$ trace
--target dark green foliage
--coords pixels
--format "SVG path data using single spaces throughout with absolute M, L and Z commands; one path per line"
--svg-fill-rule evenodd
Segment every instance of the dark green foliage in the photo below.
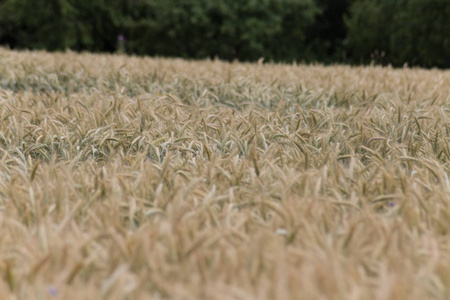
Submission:
M 450 0 L 213 0 L 0 0 L 0 45 L 6 44 L 13 48 L 60 50 L 68 49 L 106 52 L 123 51 L 140 55 L 175 56 L 187 58 L 218 57 L 225 60 L 255 61 L 262 57 L 270 61 L 304 61 L 368 63 L 372 62 L 401 66 L 405 64 L 429 67 L 450 67 Z M 122 34 L 125 40 L 117 41 Z
M 350 50 L 350 54 L 354 61 L 361 63 L 366 63 L 375 60 L 381 60 L 385 57 L 386 53 L 390 54 L 390 38 L 393 28 L 393 23 L 395 12 L 399 10 L 400 2 L 404 0 L 356 0 L 350 8 L 350 14 L 346 21 L 348 28 L 347 48 Z
M 9 45 L 14 48 L 43 48 L 51 50 L 63 50 L 67 48 L 78 50 L 101 51 L 113 51 L 117 49 L 117 37 L 121 34 L 125 35 L 127 52 L 145 55 L 178 56 L 193 58 L 217 57 L 224 59 L 256 60 L 263 56 L 266 60 L 288 61 L 301 60 L 306 52 L 305 40 L 307 27 L 313 24 L 315 16 L 319 11 L 312 0 L 212 0 L 116 0 L 112 1 L 94 0 L 7 0 L 0 5 L 0 43 Z
M 312 26 L 308 28 L 306 41 L 312 57 L 323 62 L 330 62 L 344 60 L 345 58 L 345 49 L 343 43 L 346 37 L 347 31 L 346 25 L 344 21 L 344 17 L 347 13 L 353 0 L 315 0 L 320 10 L 320 12 Z
M 429 67 L 450 67 L 450 0 L 357 0 L 353 4 L 350 10 L 350 14 L 346 19 L 348 30 L 348 42 L 347 46 L 354 61 L 358 63 L 374 61 L 378 63 L 391 63 L 395 66 L 401 66 L 405 64 Z
M 130 16 L 125 24 L 125 30 L 129 39 L 127 51 L 142 54 L 177 56 L 198 58 L 211 57 L 217 57 L 228 60 L 236 58 L 243 60 L 256 60 L 263 56 L 267 59 L 284 60 L 300 59 L 304 48 L 305 30 L 307 26 L 313 23 L 315 15 L 318 11 L 312 0 L 218 0 L 214 1 L 204 0 L 191 1 L 187 0 L 155 0 L 151 1 L 139 1 L 135 4 L 141 8 L 135 11 L 130 11 Z
M 6 42 L 12 47 L 24 47 L 53 50 L 63 49 L 74 45 L 75 34 L 71 23 L 75 11 L 69 2 L 64 0 L 4 0 L 0 5 L 0 42 Z
M 400 10 L 396 17 L 396 33 L 391 50 L 396 59 L 394 63 L 399 64 L 406 62 L 412 65 L 418 65 L 428 67 L 450 67 L 450 0 L 410 0 L 406 10 Z
M 102 0 L 5 0 L 0 5 L 0 43 L 7 43 L 13 48 L 25 48 L 55 50 L 64 50 L 68 48 L 79 50 L 104 51 L 114 51 L 117 43 L 117 34 L 121 19 L 119 5 L 121 0 L 106 2 Z
M 77 50 L 104 51 L 111 52 L 116 50 L 117 46 L 117 38 L 120 33 L 120 28 L 122 23 L 123 17 L 121 13 L 121 4 L 122 0 L 110 0 L 106 1 L 102 0 L 69 0 L 76 9 L 76 14 L 74 14 L 73 23 L 73 27 L 76 33 L 76 43 L 73 47 Z
M 280 13 L 282 17 L 280 27 L 281 29 L 275 34 L 274 39 L 267 39 L 267 48 L 272 50 L 274 60 L 283 60 L 287 61 L 298 60 L 317 60 L 317 57 L 311 57 L 306 39 L 310 27 L 314 25 L 315 19 L 320 12 L 319 7 L 312 1 L 278 1 L 281 6 Z

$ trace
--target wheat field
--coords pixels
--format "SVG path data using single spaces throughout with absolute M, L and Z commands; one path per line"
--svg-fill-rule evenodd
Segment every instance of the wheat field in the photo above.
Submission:
M 229 63 L 212 60 L 199 61 L 87 54 L 0 50 L 0 299 L 393 299 L 450 299 L 450 71 L 339 66 Z

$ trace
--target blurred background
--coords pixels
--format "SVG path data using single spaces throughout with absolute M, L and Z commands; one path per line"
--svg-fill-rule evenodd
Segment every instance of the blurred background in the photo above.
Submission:
M 108 0 L 0 0 L 0 45 L 15 49 L 43 49 L 51 51 L 62 51 L 66 50 L 136 54 L 143 55 L 200 59 L 207 58 L 218 58 L 224 60 L 255 61 L 263 57 L 265 61 L 286 62 L 306 62 L 362 64 L 373 63 L 400 67 L 405 65 L 427 67 L 450 68 L 450 0 Z

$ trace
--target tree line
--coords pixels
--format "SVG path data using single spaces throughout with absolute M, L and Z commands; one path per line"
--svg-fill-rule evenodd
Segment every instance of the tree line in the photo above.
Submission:
M 77 51 L 108 52 L 122 51 L 130 54 L 160 56 L 173 56 L 198 59 L 209 57 L 227 60 L 255 61 L 262 57 L 267 61 L 288 62 L 310 62 L 363 64 L 372 63 L 446 68 L 450 67 L 450 0 L 213 0 L 1 0 L 0 5 L 0 44 L 16 49 L 45 49 L 51 51 L 70 49 Z

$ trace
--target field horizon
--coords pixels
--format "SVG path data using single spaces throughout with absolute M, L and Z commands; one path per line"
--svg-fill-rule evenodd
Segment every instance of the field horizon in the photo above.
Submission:
M 449 299 L 450 293 L 450 71 L 368 66 L 364 67 L 204 61 L 65 52 L 19 51 L 0 49 L 0 299 L 422 299 Z

